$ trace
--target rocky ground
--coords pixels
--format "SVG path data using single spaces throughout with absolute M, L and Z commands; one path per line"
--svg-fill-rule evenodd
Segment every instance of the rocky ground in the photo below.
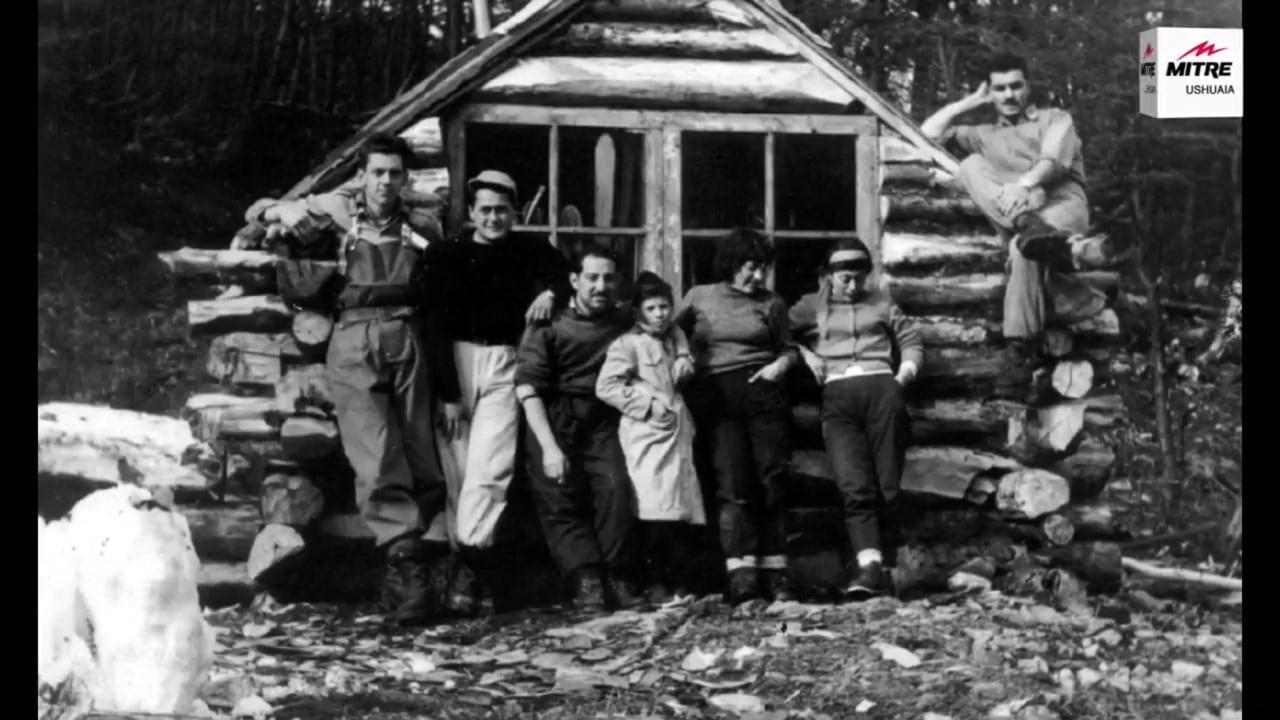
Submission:
M 1012 718 L 1030 720 L 1104 718 L 1223 720 L 1242 717 L 1241 618 L 1229 600 L 1214 610 L 1158 599 L 1135 588 L 1076 614 L 991 591 L 903 603 L 889 597 L 846 605 L 750 604 L 732 612 L 715 597 L 657 611 L 586 618 L 555 612 L 529 613 L 441 626 L 414 633 L 384 627 L 372 608 L 297 605 L 226 609 L 209 615 L 218 632 L 217 668 L 204 699 L 214 713 L 268 713 L 274 718 L 407 720 L 411 718 L 813 718 Z

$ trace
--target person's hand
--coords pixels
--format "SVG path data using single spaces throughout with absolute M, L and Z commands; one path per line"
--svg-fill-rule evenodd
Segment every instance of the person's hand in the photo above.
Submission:
M 990 87 L 989 82 L 984 81 L 974 92 L 963 98 L 962 103 L 966 110 L 972 110 L 981 107 L 994 101 L 994 96 L 990 91 Z
M 529 306 L 526 313 L 525 318 L 527 324 L 532 324 L 549 320 L 551 316 L 554 305 L 554 295 L 551 290 L 547 290 L 538 296 Z
M 917 372 L 916 366 L 910 362 L 904 362 L 896 373 L 895 378 L 899 385 L 905 386 L 914 380 Z
M 1007 183 L 1002 186 L 996 199 L 996 210 L 1008 218 L 1014 218 L 1030 209 L 1031 191 L 1019 183 Z
M 450 440 L 462 439 L 466 417 L 464 409 L 460 403 L 441 403 L 441 411 L 438 416 L 438 424 L 445 437 Z
M 542 468 L 546 478 L 555 481 L 559 484 L 564 484 L 569 470 L 569 464 L 566 457 L 557 445 L 553 444 L 549 447 L 544 449 L 542 455 Z
M 780 359 L 775 361 L 763 367 L 751 376 L 747 381 L 752 384 L 758 380 L 762 380 L 770 382 L 776 382 L 781 378 L 784 373 L 784 368 Z
M 673 409 L 655 401 L 651 407 L 649 420 L 648 422 L 654 427 L 661 430 L 671 430 L 675 428 L 677 423 L 677 415 Z
M 682 355 L 675 359 L 672 366 L 673 378 L 677 385 L 682 385 L 688 381 L 694 375 L 694 364 L 691 357 Z

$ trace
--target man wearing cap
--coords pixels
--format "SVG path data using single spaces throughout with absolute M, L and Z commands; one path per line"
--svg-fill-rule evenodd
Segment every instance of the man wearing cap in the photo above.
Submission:
M 327 237 L 339 236 L 340 291 L 336 301 L 336 320 L 327 351 L 328 378 L 343 449 L 356 475 L 356 496 L 364 520 L 386 552 L 389 566 L 384 597 L 394 602 L 393 619 L 405 624 L 425 621 L 433 608 L 429 598 L 428 546 L 422 539 L 428 521 L 444 506 L 445 487 L 432 427 L 433 399 L 455 404 L 459 393 L 449 354 L 431 352 L 441 344 L 432 337 L 431 323 L 418 312 L 422 293 L 416 275 L 423 252 L 442 237 L 440 226 L 430 215 L 410 211 L 399 200 L 413 153 L 403 138 L 377 134 L 362 148 L 356 186 L 290 201 L 260 200 L 245 215 L 252 224 L 284 226 L 300 244 L 313 246 Z
M 1101 240 L 1083 237 L 1090 225 L 1081 144 L 1070 113 L 1054 108 L 1037 108 L 1030 104 L 1026 61 L 1020 57 L 1004 53 L 988 63 L 985 80 L 975 93 L 940 109 L 920 126 L 927 135 L 966 152 L 956 177 L 981 210 L 1006 238 L 1012 237 L 1009 246 L 1009 275 L 1003 307 L 1003 337 L 1018 344 L 1033 339 L 1043 331 L 1048 316 L 1089 317 L 1103 310 L 1103 295 L 1069 273 L 1081 256 Z M 999 116 L 997 122 L 978 125 L 951 125 L 956 116 L 987 105 L 994 106 Z
M 472 227 L 451 241 L 431 245 L 424 258 L 428 306 L 438 313 L 461 388 L 459 405 L 444 408 L 446 420 L 440 440 L 449 490 L 449 508 L 433 522 L 429 538 L 452 541 L 476 582 L 459 582 L 450 600 L 455 610 L 472 613 L 479 603 L 495 600 L 493 592 L 501 589 L 493 544 L 515 468 L 520 411 L 515 392 L 516 350 L 527 323 L 547 321 L 556 305 L 569 297 L 569 264 L 562 254 L 543 239 L 512 232 L 518 205 L 518 186 L 507 173 L 487 169 L 466 182 L 466 205 Z

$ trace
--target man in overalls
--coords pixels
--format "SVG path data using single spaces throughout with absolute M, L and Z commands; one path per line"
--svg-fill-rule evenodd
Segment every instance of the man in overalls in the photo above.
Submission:
M 1003 337 L 1019 348 L 1040 335 L 1048 318 L 1081 319 L 1095 315 L 1104 308 L 1104 295 L 1070 273 L 1081 255 L 1099 240 L 1085 237 L 1090 225 L 1081 142 L 1069 112 L 1052 108 L 1037 108 L 1030 104 L 1026 61 L 1016 55 L 1002 54 L 988 64 L 986 80 L 973 94 L 941 108 L 920 126 L 926 135 L 967 153 L 955 178 L 1009 244 L 1009 274 L 1003 306 Z M 958 115 L 992 104 L 998 112 L 997 122 L 977 125 L 951 125 Z
M 405 140 L 389 135 L 373 136 L 361 150 L 358 187 L 291 201 L 260 200 L 246 213 L 249 222 L 284 225 L 301 244 L 317 242 L 327 231 L 341 235 L 338 266 L 343 278 L 336 302 L 336 320 L 327 353 L 328 377 L 343 449 L 356 474 L 356 497 L 364 520 L 388 555 L 387 584 L 396 603 L 392 619 L 404 625 L 424 621 L 429 613 L 428 547 L 422 538 L 430 519 L 444 506 L 445 486 L 432 428 L 433 400 L 456 405 L 459 393 L 450 353 L 434 351 L 444 344 L 425 335 L 431 323 L 419 314 L 422 292 L 416 273 L 427 244 L 441 239 L 441 225 L 428 215 L 411 212 L 399 202 L 412 152 Z

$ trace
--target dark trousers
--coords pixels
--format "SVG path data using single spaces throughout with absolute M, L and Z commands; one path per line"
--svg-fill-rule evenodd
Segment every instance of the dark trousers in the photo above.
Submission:
M 785 387 L 779 383 L 765 381 L 747 382 L 758 366 L 701 377 L 690 390 L 690 405 L 695 415 L 701 439 L 710 458 L 716 485 L 716 503 L 721 547 L 726 558 L 785 556 L 785 493 L 791 449 L 789 404 Z
M 546 401 L 547 415 L 557 442 L 569 463 L 569 471 L 561 483 L 547 478 L 542 469 L 542 450 L 536 438 L 527 436 L 528 468 L 535 505 L 549 550 L 562 572 L 569 573 L 587 566 L 606 565 L 612 573 L 623 575 L 634 572 L 638 559 L 634 497 L 618 438 L 618 412 L 593 397 L 560 396 Z
M 673 589 L 690 585 L 690 565 L 692 553 L 700 536 L 701 527 L 682 522 L 668 521 L 641 521 L 640 525 L 648 581 L 666 584 Z
M 910 430 L 910 423 L 901 386 L 890 374 L 839 380 L 826 384 L 823 390 L 822 425 L 824 443 L 842 495 L 848 533 L 855 552 L 872 549 L 881 550 L 887 562 L 892 562 L 898 540 L 898 495 Z

